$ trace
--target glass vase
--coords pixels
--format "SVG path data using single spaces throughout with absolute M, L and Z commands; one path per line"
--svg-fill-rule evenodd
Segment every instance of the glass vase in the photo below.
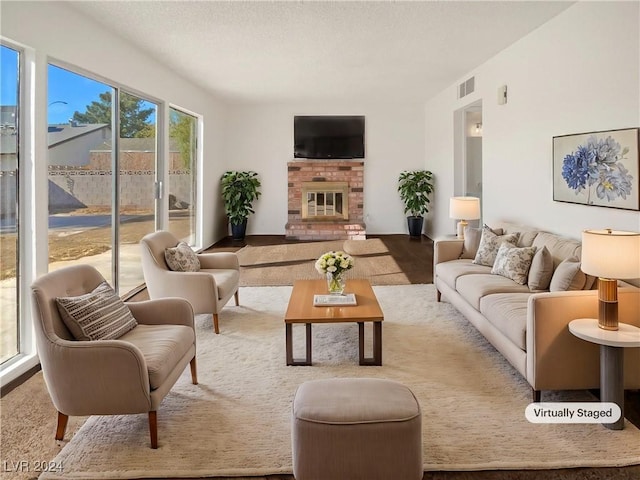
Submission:
M 326 275 L 328 287 L 329 294 L 334 295 L 342 295 L 344 291 L 345 287 L 346 281 L 342 274 L 329 273 L 329 271 Z

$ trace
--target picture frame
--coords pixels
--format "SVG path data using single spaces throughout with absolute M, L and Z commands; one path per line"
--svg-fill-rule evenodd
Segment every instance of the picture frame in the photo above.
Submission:
M 553 136 L 553 201 L 638 211 L 640 210 L 640 127 L 557 136 Z

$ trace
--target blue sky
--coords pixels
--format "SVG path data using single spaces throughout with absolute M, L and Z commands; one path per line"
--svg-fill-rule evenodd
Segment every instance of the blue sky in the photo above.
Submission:
M 17 52 L 3 46 L 0 50 L 0 79 L 0 105 L 15 105 L 17 96 Z
M 48 71 L 48 124 L 67 123 L 76 111 L 83 112 L 92 101 L 98 101 L 100 94 L 112 90 L 110 86 L 100 82 L 49 64 Z M 17 52 L 2 45 L 0 51 L 0 70 L 1 74 L 0 93 L 0 105 L 16 105 L 17 69 Z M 153 105 L 144 101 L 141 108 L 148 108 Z M 147 120 L 151 122 L 155 121 L 155 113 Z
M 111 87 L 103 83 L 88 78 L 49 64 L 48 71 L 48 124 L 67 123 L 76 111 L 83 112 L 86 110 L 86 106 L 99 99 L 99 94 L 104 92 L 111 91 Z M 59 103 L 66 102 L 67 104 Z

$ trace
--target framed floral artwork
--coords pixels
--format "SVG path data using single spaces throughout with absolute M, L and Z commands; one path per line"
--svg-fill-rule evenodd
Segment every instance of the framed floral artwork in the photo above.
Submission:
M 639 158 L 640 128 L 625 129 L 566 135 L 553 137 L 553 201 L 565 202 L 640 211 L 640 196 L 639 187 L 640 163 Z

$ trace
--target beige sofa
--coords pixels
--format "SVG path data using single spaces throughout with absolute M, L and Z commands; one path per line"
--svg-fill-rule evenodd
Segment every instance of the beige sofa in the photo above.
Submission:
M 599 346 L 579 339 L 569 332 L 568 323 L 575 318 L 598 318 L 597 279 L 586 276 L 582 289 L 565 291 L 531 290 L 528 284 L 521 285 L 506 277 L 491 273 L 491 267 L 472 263 L 474 253 L 463 252 L 463 241 L 453 238 L 435 240 L 434 251 L 434 279 L 438 302 L 443 297 L 459 310 L 485 337 L 526 379 L 532 387 L 534 401 L 539 401 L 541 390 L 567 390 L 599 388 Z M 533 246 L 539 249 L 546 246 L 553 259 L 554 275 L 561 261 L 573 257 L 580 258 L 581 246 L 579 241 L 518 225 L 505 224 L 502 229 L 504 234 L 518 233 L 518 247 Z M 622 282 L 618 295 L 620 321 L 640 326 L 640 289 Z M 640 348 L 625 349 L 625 389 L 640 389 Z

